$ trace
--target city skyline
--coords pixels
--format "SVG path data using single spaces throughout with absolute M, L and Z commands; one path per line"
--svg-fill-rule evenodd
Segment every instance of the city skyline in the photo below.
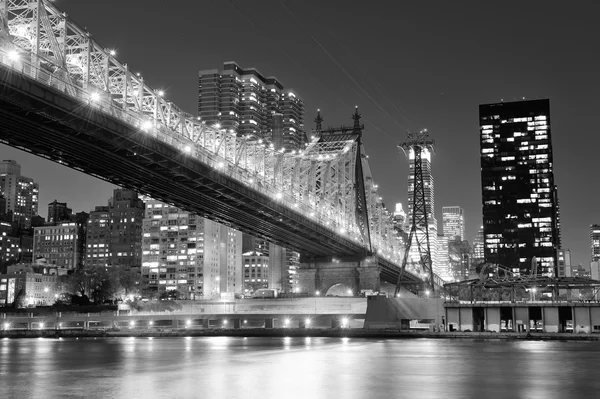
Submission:
M 277 77 L 299 91 L 305 102 L 307 131 L 314 126 L 311 122 L 319 107 L 325 120 L 324 126 L 349 123 L 353 105 L 358 104 L 366 126 L 364 139 L 374 173 L 388 209 L 396 202 L 407 203 L 405 180 L 409 167 L 395 146 L 404 138 L 406 129 L 429 128 L 438 150 L 432 162 L 437 185 L 438 221 L 442 205 L 458 205 L 465 209 L 467 224 L 466 238 L 472 242 L 481 219 L 477 111 L 478 104 L 525 98 L 551 98 L 556 182 L 560 193 L 563 246 L 572 250 L 574 264 L 589 262 L 589 225 L 600 221 L 600 210 L 593 204 L 594 187 L 583 183 L 593 181 L 593 155 L 599 139 L 585 134 L 593 131 L 593 111 L 598 102 L 591 90 L 598 78 L 593 75 L 599 59 L 585 50 L 594 42 L 583 33 L 585 28 L 598 29 L 578 14 L 577 24 L 570 22 L 564 10 L 545 5 L 545 19 L 530 19 L 539 9 L 530 4 L 520 6 L 520 15 L 509 14 L 509 7 L 488 15 L 484 4 L 463 9 L 464 26 L 444 17 L 453 11 L 443 6 L 435 13 L 426 12 L 417 5 L 406 5 L 397 21 L 393 12 L 373 11 L 358 13 L 355 5 L 274 3 L 275 27 L 286 24 L 297 28 L 270 39 L 260 25 L 265 6 L 211 4 L 201 7 L 204 16 L 228 12 L 245 34 L 269 45 L 250 48 L 232 35 L 208 36 L 216 28 L 217 18 L 205 18 L 195 34 L 212 38 L 196 53 L 184 50 L 189 42 L 176 43 L 178 34 L 184 34 L 177 18 L 164 14 L 164 3 L 157 2 L 131 2 L 126 5 L 109 1 L 96 5 L 63 0 L 58 5 L 108 47 L 115 47 L 119 58 L 141 72 L 152 86 L 165 88 L 167 97 L 188 111 L 196 110 L 197 70 L 214 68 L 231 59 Z M 2 159 L 14 159 L 22 165 L 23 174 L 40 182 L 40 213 L 55 198 L 76 210 L 88 211 L 105 202 L 113 186 L 76 172 L 2 145 Z M 148 21 L 156 20 L 164 28 L 153 32 L 129 31 L 130 16 L 142 12 Z M 321 28 L 319 22 L 337 15 L 348 24 L 361 21 L 363 28 L 340 36 L 334 26 Z M 517 29 L 504 36 L 491 31 L 509 15 Z M 154 42 L 164 54 L 164 59 L 153 59 L 144 42 Z M 109 8 L 122 10 L 108 23 L 97 15 Z M 400 48 L 416 62 L 401 62 L 405 57 L 390 53 L 387 48 Z M 379 21 L 399 23 L 400 34 Z M 275 57 L 270 48 L 279 44 L 283 52 Z M 410 33 L 419 32 L 419 26 L 428 26 L 420 38 Z M 283 44 L 294 41 L 294 54 Z M 481 33 L 476 41 L 472 36 L 473 29 Z M 562 27 L 552 31 L 546 28 L 552 25 Z M 496 54 L 511 54 L 499 59 Z M 569 178 L 577 172 L 580 179 Z M 580 62 L 569 62 L 575 56 Z

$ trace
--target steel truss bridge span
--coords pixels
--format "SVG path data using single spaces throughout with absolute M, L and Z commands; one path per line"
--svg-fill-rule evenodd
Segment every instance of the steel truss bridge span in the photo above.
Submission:
M 0 117 L 0 141 L 122 186 L 127 187 L 195 213 L 297 251 L 306 256 L 364 256 L 374 253 L 381 261 L 382 270 L 396 275 L 402 252 L 398 242 L 392 240 L 392 217 L 383 206 L 372 178 L 362 143 L 360 130 L 326 138 L 316 136 L 303 151 L 281 152 L 254 136 L 239 137 L 234 132 L 208 126 L 165 99 L 164 93 L 148 86 L 142 77 L 130 72 L 126 64 L 120 63 L 111 51 L 103 48 L 52 4 L 41 0 L 0 0 Z M 408 270 L 408 275 L 416 281 L 422 280 L 417 270 Z

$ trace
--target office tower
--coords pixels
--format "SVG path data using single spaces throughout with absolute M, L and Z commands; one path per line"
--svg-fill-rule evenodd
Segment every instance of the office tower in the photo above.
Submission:
M 403 208 L 401 203 L 396 203 L 393 215 L 393 224 L 394 230 L 396 237 L 404 240 L 406 235 L 405 230 L 406 218 L 406 214 Z
M 33 259 L 44 258 L 47 264 L 55 266 L 58 270 L 59 275 L 65 274 L 69 271 L 81 268 L 84 260 L 85 236 L 82 236 L 81 224 L 75 221 L 71 222 L 62 222 L 52 226 L 43 226 L 34 228 Z
M 450 272 L 449 251 L 449 238 L 443 235 L 437 235 L 437 275 L 445 281 L 449 281 L 452 277 L 452 273 Z
M 141 266 L 142 259 L 141 237 L 142 239 L 142 222 L 144 218 L 144 202 L 139 198 L 137 193 L 131 190 L 123 189 L 115 189 L 109 204 L 110 234 L 110 259 L 108 263 L 111 266 L 119 266 L 128 268 Z
M 111 238 L 109 206 L 96 206 L 94 210 L 89 213 L 89 217 L 87 225 L 86 253 L 85 267 L 96 266 L 108 266 L 110 261 L 110 246 Z
M 461 241 L 464 240 L 464 212 L 462 208 L 457 206 L 452 206 L 448 207 L 442 207 L 442 217 L 443 235 L 450 240 L 454 240 L 457 236 Z
M 591 253 L 591 258 L 592 262 L 600 261 L 600 224 L 594 224 L 590 226 L 590 231 Z
M 485 261 L 484 246 L 484 226 L 481 226 L 477 233 L 476 237 L 473 241 L 472 250 L 472 262 L 474 265 L 482 263 Z
M 21 175 L 21 167 L 15 160 L 5 160 L 0 163 L 0 192 L 6 200 L 4 213 L 12 212 L 13 222 L 17 223 L 19 227 L 27 229 L 31 227 L 31 219 L 38 213 L 38 199 L 39 185 L 32 179 Z
M 554 182 L 549 99 L 505 103 L 487 104 L 479 106 L 480 118 L 482 194 L 486 262 L 499 265 L 518 275 L 536 275 L 555 276 L 557 250 L 560 245 L 557 192 Z
M 54 201 L 48 204 L 48 209 L 47 222 L 51 224 L 58 224 L 56 223 L 70 220 L 72 214 L 72 210 L 67 207 L 67 203 L 59 202 L 55 199 Z
M 431 171 L 431 151 L 427 148 L 422 148 L 421 153 L 421 167 L 423 179 L 423 189 L 425 197 L 424 211 L 426 212 L 432 265 L 434 273 L 438 273 L 437 238 L 437 221 L 435 217 L 434 184 L 434 180 Z M 412 148 L 408 152 L 409 161 L 408 192 L 408 209 L 407 216 L 408 226 L 406 226 L 410 232 L 412 222 L 414 205 L 413 204 L 414 185 L 413 185 L 415 169 L 415 154 Z M 419 263 L 420 260 L 417 246 L 413 243 L 410 249 L 409 257 L 413 263 Z M 418 237 L 419 241 L 424 242 L 424 237 Z M 422 231 L 417 231 L 417 234 L 422 235 Z M 422 217 L 425 215 L 417 215 L 417 217 Z M 415 237 L 412 241 L 416 241 Z
M 169 205 L 147 198 L 145 216 L 143 220 L 142 259 L 142 275 L 148 283 L 148 288 L 158 293 L 178 290 L 180 299 L 213 299 L 223 296 L 231 296 L 243 293 L 242 260 L 241 252 L 242 240 L 240 232 Z
M 285 91 L 283 86 L 275 77 L 265 77 L 254 68 L 243 69 L 234 62 L 225 62 L 222 70 L 215 69 L 199 71 L 198 115 L 206 124 L 224 129 L 233 130 L 240 136 L 254 136 L 264 139 L 271 140 L 280 122 L 281 123 L 283 146 L 288 150 L 303 148 L 305 142 L 304 125 L 304 105 L 302 100 L 295 92 Z M 281 115 L 281 121 L 277 119 Z
M 470 273 L 472 261 L 472 255 L 473 249 L 467 240 L 462 241 L 455 236 L 455 240 L 448 240 L 448 245 L 449 271 L 452 278 L 456 281 L 462 281 L 467 279 L 470 277 Z M 483 241 L 481 244 L 481 255 L 483 258 Z

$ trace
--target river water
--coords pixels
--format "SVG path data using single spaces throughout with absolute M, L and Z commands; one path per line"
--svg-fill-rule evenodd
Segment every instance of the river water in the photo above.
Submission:
M 417 339 L 389 339 L 375 340 L 339 338 L 265 338 L 191 337 L 182 338 L 34 339 L 0 339 L 0 398 L 264 398 L 333 398 L 338 399 L 373 398 L 600 398 L 600 342 L 566 342 Z

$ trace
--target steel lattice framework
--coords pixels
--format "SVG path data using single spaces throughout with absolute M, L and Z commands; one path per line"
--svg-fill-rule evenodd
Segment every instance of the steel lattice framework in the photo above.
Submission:
M 362 142 L 362 126 L 357 130 L 359 115 L 355 113 L 355 127 L 352 131 L 337 135 L 316 135 L 302 151 L 276 152 L 272 145 L 254 136 L 240 137 L 233 132 L 207 125 L 166 99 L 161 91 L 151 88 L 139 74 L 132 73 L 127 65 L 117 60 L 114 52 L 99 45 L 88 32 L 78 26 L 52 4 L 45 0 L 0 0 L 0 62 L 29 77 L 61 91 L 130 125 L 142 134 L 156 138 L 190 156 L 222 172 L 255 190 L 267 195 L 306 217 L 316 221 L 323 226 L 362 245 L 367 253 L 374 253 L 393 264 L 399 264 L 403 250 L 392 238 L 393 225 L 391 215 L 384 207 L 372 177 Z
M 422 154 L 424 150 L 434 152 L 434 142 L 429 136 L 427 130 L 423 130 L 417 133 L 408 133 L 407 140 L 398 146 L 406 153 L 414 153 L 413 188 L 413 204 L 411 226 L 408 241 L 408 247 L 405 251 L 397 284 L 395 294 L 398 295 L 403 281 L 403 275 L 407 266 L 410 250 L 413 245 L 416 246 L 420 258 L 419 262 L 422 270 L 432 291 L 435 289 L 435 281 L 432 264 L 429 235 L 429 223 L 423 178 L 422 163 Z

